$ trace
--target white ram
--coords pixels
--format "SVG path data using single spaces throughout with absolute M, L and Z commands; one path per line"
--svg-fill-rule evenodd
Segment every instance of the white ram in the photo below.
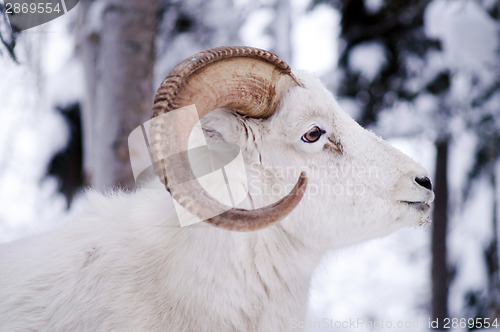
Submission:
M 133 193 L 116 192 L 104 195 L 89 190 L 83 213 L 55 230 L 0 246 L 0 331 L 287 331 L 293 319 L 304 318 L 311 274 L 325 251 L 391 233 L 402 227 L 419 225 L 429 217 L 429 203 L 434 197 L 426 171 L 411 159 L 360 126 L 341 110 L 332 95 L 315 79 L 306 73 L 292 74 L 286 64 L 271 53 L 249 47 L 225 47 L 201 52 L 177 66 L 160 86 L 155 101 L 155 116 L 193 103 L 197 106 L 208 140 L 238 144 L 248 165 L 249 197 L 239 208 L 228 208 L 211 197 L 195 180 L 188 186 L 176 188 L 174 184 L 192 175 L 190 167 L 161 167 L 170 148 L 185 150 L 193 123 L 157 123 L 152 126 L 151 142 L 156 168 L 169 191 L 139 189 Z M 216 214 L 205 223 L 180 228 L 169 194 L 193 214 L 199 216 L 210 210 Z M 211 111 L 219 106 L 227 109 Z

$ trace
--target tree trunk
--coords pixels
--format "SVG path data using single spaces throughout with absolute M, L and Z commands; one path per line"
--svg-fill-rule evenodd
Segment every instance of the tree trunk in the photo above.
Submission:
M 448 184 L 447 175 L 448 147 L 449 143 L 448 139 L 444 139 L 436 144 L 437 150 L 436 161 L 435 184 L 435 190 L 436 198 L 434 206 L 433 221 L 432 244 L 432 320 L 439 319 L 439 329 L 443 331 L 443 324 L 444 318 L 449 317 L 448 312 L 448 293 L 449 273 L 447 261 L 447 249 L 446 245 L 448 217 Z
M 288 63 L 292 63 L 291 28 L 292 30 L 291 14 L 291 5 L 290 1 L 286 0 L 276 0 L 274 7 L 274 14 L 276 15 L 273 22 L 271 26 L 272 33 L 274 38 L 274 46 L 272 49 L 273 52 Z
M 84 165 L 87 184 L 101 189 L 117 186 L 124 188 L 133 188 L 134 184 L 130 163 L 127 140 L 131 131 L 150 117 L 154 92 L 153 85 L 153 72 L 155 56 L 155 40 L 159 10 L 157 0 L 83 0 L 80 7 L 81 30 L 79 41 L 86 77 L 86 95 L 83 105 Z

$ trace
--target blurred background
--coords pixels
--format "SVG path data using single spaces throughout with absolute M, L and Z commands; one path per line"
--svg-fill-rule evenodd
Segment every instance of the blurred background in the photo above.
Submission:
M 436 198 L 433 208 L 433 223 L 425 227 L 402 230 L 392 235 L 327 255 L 312 279 L 308 318 L 302 322 L 307 331 L 317 330 L 317 322 L 327 318 L 335 321 L 364 320 L 405 323 L 404 331 L 429 330 L 429 322 L 438 318 L 489 319 L 492 324 L 500 315 L 499 237 L 500 157 L 500 2 L 496 0 L 256 0 L 93 0 L 82 0 L 68 13 L 40 26 L 21 31 L 11 26 L 5 12 L 5 3 L 0 0 L 0 243 L 56 227 L 69 214 L 77 212 L 83 188 L 90 186 L 103 190 L 118 186 L 127 190 L 134 188 L 126 140 L 132 130 L 150 117 L 153 95 L 164 76 L 180 61 L 198 51 L 221 45 L 249 45 L 273 51 L 290 64 L 294 70 L 302 69 L 315 73 L 338 98 L 342 107 L 355 119 L 425 166 L 432 175 Z M 480 324 L 462 325 L 452 330 L 472 330 Z M 339 328 L 321 328 L 325 330 L 350 330 Z M 380 326 L 366 330 L 387 330 Z

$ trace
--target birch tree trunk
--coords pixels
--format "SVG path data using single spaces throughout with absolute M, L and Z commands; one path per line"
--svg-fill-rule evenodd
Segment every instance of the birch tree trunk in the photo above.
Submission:
M 128 136 L 133 129 L 149 119 L 154 95 L 153 80 L 153 71 L 155 56 L 155 39 L 159 13 L 159 5 L 157 0 L 83 0 L 80 4 L 80 18 L 79 47 L 84 66 L 86 81 L 86 94 L 83 106 L 84 164 L 86 183 L 100 189 L 116 186 L 123 188 L 134 188 L 127 143 Z
M 290 1 L 286 0 L 276 0 L 276 2 L 274 5 L 274 12 L 276 16 L 271 25 L 272 34 L 275 40 L 274 46 L 272 51 L 278 55 L 288 63 L 292 63 L 292 56 L 291 33 L 292 26 L 291 17 L 292 15 L 291 10 L 291 5 Z

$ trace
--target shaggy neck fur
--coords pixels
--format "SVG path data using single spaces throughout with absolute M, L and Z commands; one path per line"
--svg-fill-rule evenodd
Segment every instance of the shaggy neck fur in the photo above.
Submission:
M 99 193 L 89 192 L 85 217 L 78 217 L 43 237 L 33 237 L 5 245 L 0 253 L 0 268 L 15 268 L 16 274 L 0 276 L 0 282 L 11 285 L 10 289 L 0 288 L 0 330 L 22 330 L 28 327 L 39 330 L 126 330 L 133 326 L 135 330 L 162 331 L 203 330 L 208 326 L 218 326 L 220 331 L 248 330 L 273 331 L 287 330 L 291 319 L 302 319 L 306 309 L 311 274 L 321 255 L 309 247 L 282 223 L 256 232 L 242 233 L 223 230 L 202 223 L 181 228 L 169 211 L 174 211 L 166 191 L 144 189 L 130 195 L 115 194 L 105 200 Z M 16 256 L 17 245 L 30 249 L 23 253 L 31 257 L 32 265 L 23 264 L 23 257 Z M 37 266 L 44 266 L 41 273 L 29 273 Z M 23 316 L 27 319 L 22 321 L 3 318 Z M 26 301 L 25 306 L 15 305 L 12 301 Z M 24 288 L 23 296 L 8 291 L 18 292 Z M 46 246 L 47 236 L 51 239 L 51 246 Z M 74 314 L 70 318 L 65 315 L 69 310 Z M 94 230 L 105 227 L 101 233 Z
M 223 230 L 202 223 L 182 228 L 170 214 L 172 203 L 165 191 L 143 189 L 132 195 L 115 194 L 104 201 L 98 193 L 89 192 L 86 218 L 77 218 L 51 233 L 53 245 L 48 247 L 36 237 L 30 238 L 7 245 L 3 250 L 8 254 L 10 248 L 15 252 L 15 246 L 28 246 L 39 264 L 46 267 L 43 274 L 28 273 L 30 266 L 18 266 L 17 273 L 8 283 L 17 291 L 24 285 L 34 285 L 37 289 L 25 290 L 30 309 L 33 328 L 44 330 L 125 330 L 133 325 L 135 330 L 158 331 L 203 330 L 208 326 L 219 326 L 221 331 L 247 330 L 274 331 L 287 330 L 291 319 L 302 319 L 306 309 L 310 276 L 320 256 L 281 223 L 256 232 L 242 233 Z M 13 330 L 26 328 L 15 321 L 8 323 L 13 325 L 2 326 L 2 315 L 22 315 L 22 312 L 12 312 L 12 308 L 28 308 L 9 303 L 9 299 L 19 299 L 19 294 L 9 294 L 7 289 L 0 289 L 3 302 L 0 306 L 0 330 Z M 69 308 L 75 313 L 70 321 L 63 315 Z M 111 230 L 96 234 L 97 224 Z M 106 320 L 106 316 L 119 316 L 121 319 Z M 12 262 L 23 259 L 13 255 Z M 10 308 L 10 312 L 2 312 L 2 308 Z M 68 282 L 67 275 L 75 279 Z M 91 322 L 100 322 L 95 327 Z M 79 316 L 83 321 L 74 320 Z
M 132 260 L 137 263 L 137 268 L 144 271 L 142 285 L 147 291 L 137 292 L 156 297 L 157 307 L 149 309 L 164 317 L 163 323 L 171 329 L 182 327 L 191 330 L 204 329 L 199 324 L 205 322 L 209 326 L 222 326 L 232 330 L 244 328 L 250 330 L 280 330 L 288 326 L 292 318 L 302 319 L 306 309 L 309 285 L 312 272 L 321 255 L 297 237 L 292 230 L 286 230 L 286 224 L 297 222 L 291 219 L 257 232 L 242 233 L 223 230 L 201 223 L 185 228 L 172 223 L 173 218 L 150 214 L 139 221 L 132 217 L 128 226 L 125 220 L 120 221 L 123 227 L 133 227 L 138 223 L 137 238 L 132 240 L 139 247 L 149 248 L 142 250 L 134 250 L 131 254 L 139 255 Z M 169 204 L 167 197 L 156 190 L 150 192 L 146 190 L 135 195 L 148 195 L 148 199 L 133 196 L 120 203 L 130 206 L 139 214 L 145 216 L 144 211 L 158 211 L 158 206 Z M 176 323 L 175 318 L 184 316 L 197 318 Z M 151 206 L 136 206 L 137 202 L 146 202 Z M 145 303 L 151 303 L 151 299 L 145 299 Z M 233 317 L 237 317 L 241 321 L 235 322 Z M 130 312 L 130 316 L 141 316 Z M 123 244 L 127 247 L 132 244 Z

